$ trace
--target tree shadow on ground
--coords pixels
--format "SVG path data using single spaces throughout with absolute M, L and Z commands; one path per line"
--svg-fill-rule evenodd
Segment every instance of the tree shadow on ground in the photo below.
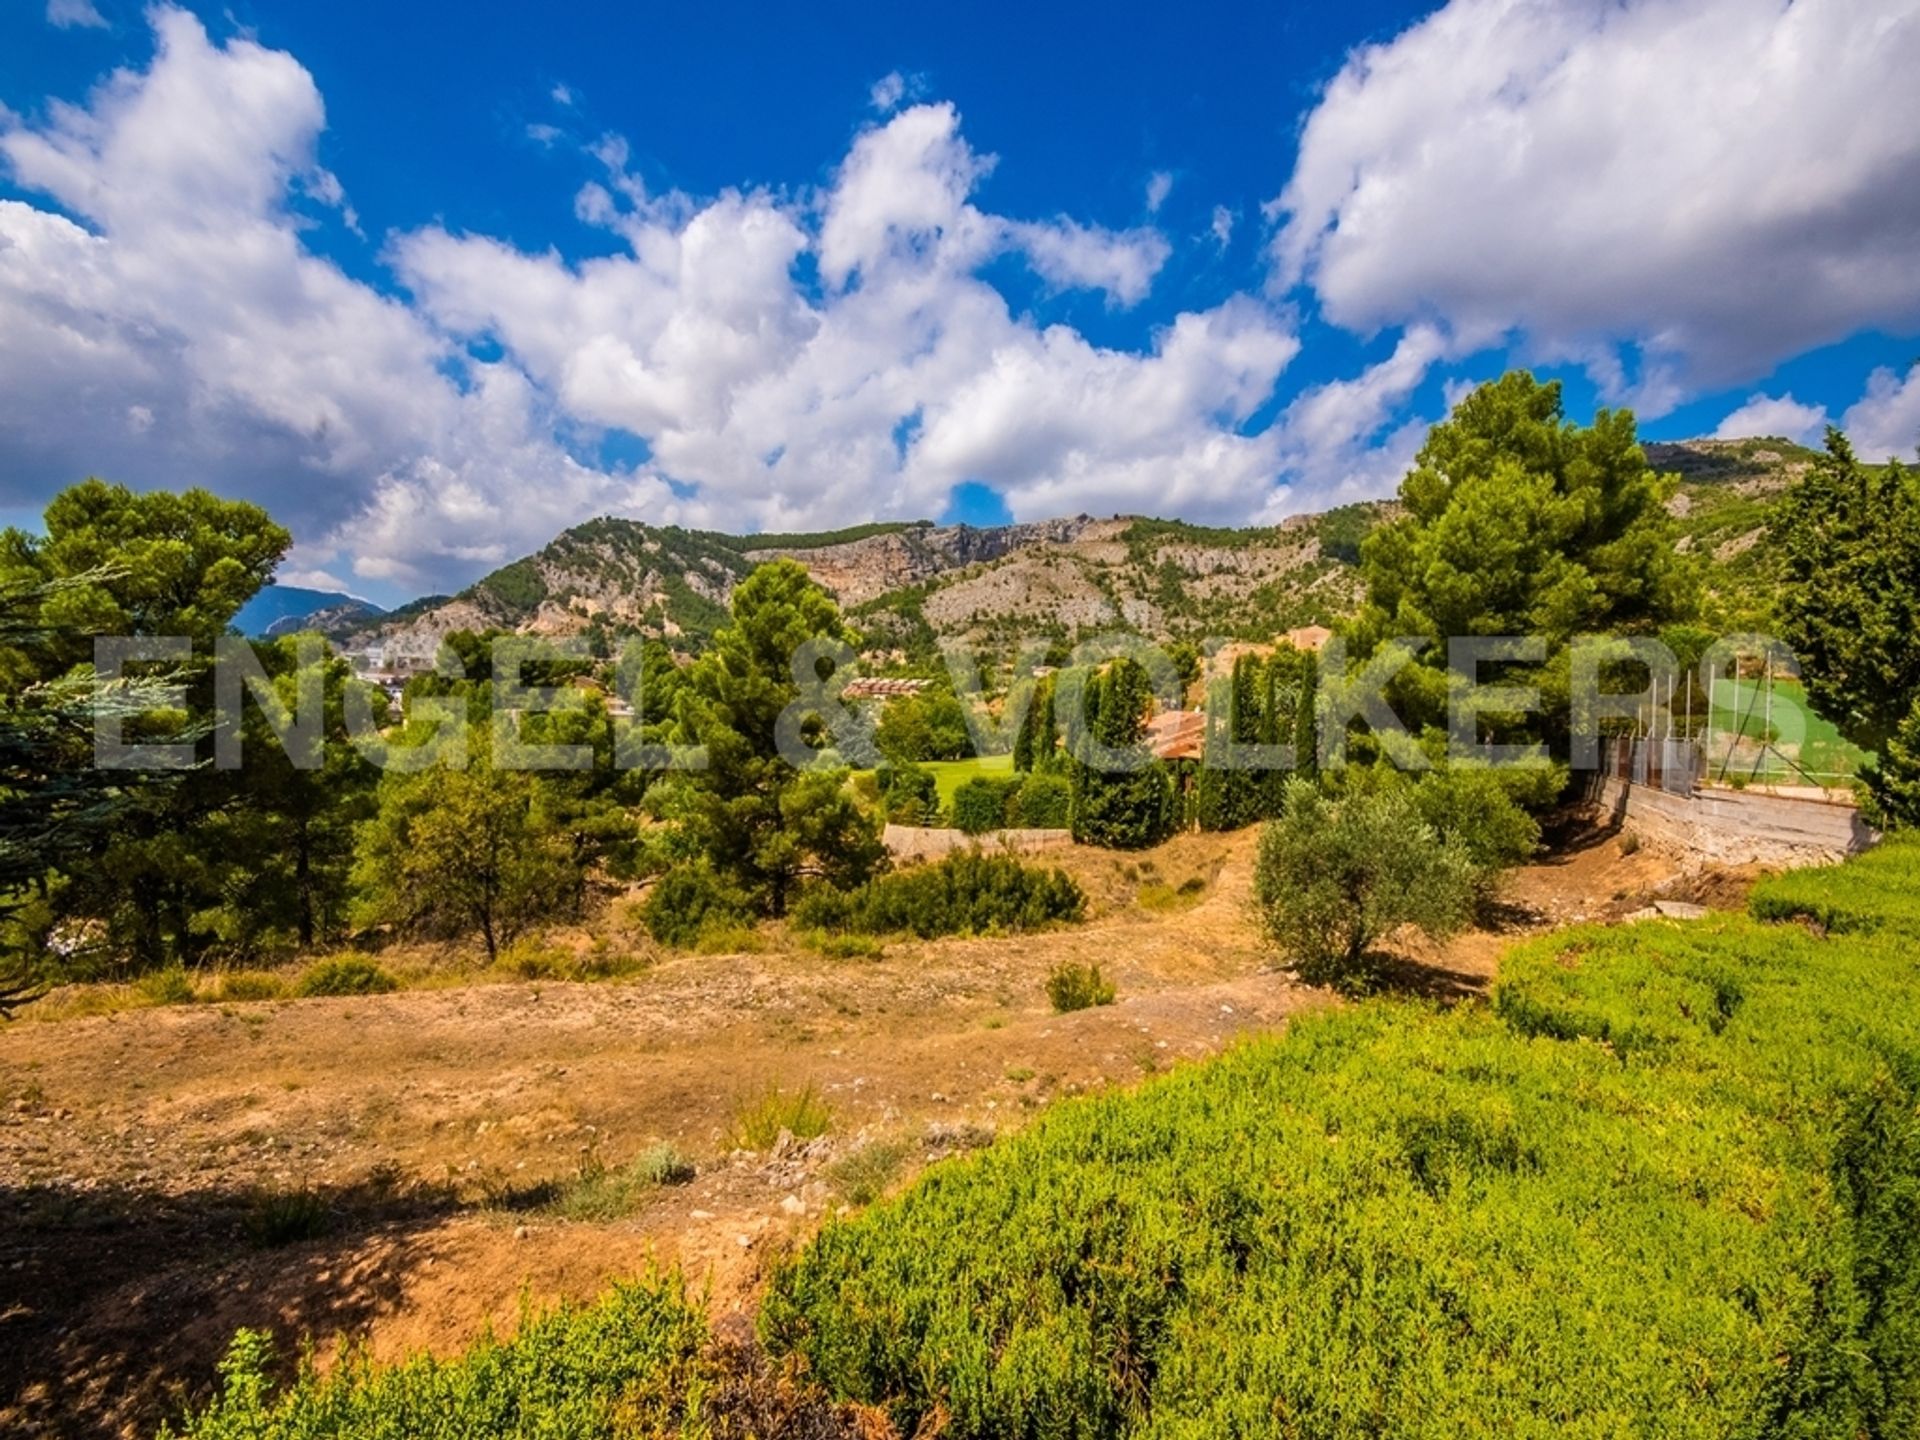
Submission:
M 1490 978 L 1485 974 L 1398 954 L 1384 953 L 1374 957 L 1367 993 L 1415 998 L 1447 1004 L 1486 997 Z
M 0 1431 L 79 1440 L 152 1433 L 162 1419 L 177 1421 L 188 1404 L 204 1401 L 215 1367 L 239 1324 L 271 1329 L 282 1338 L 360 1331 L 400 1302 L 408 1275 L 430 1256 L 425 1234 L 461 1207 L 451 1192 L 435 1188 L 401 1188 L 378 1178 L 355 1186 L 292 1192 L 212 1190 L 174 1196 L 125 1187 L 0 1186 Z
M 1530 865 L 1549 867 L 1570 864 L 1580 856 L 1620 839 L 1623 828 L 1623 818 L 1609 813 L 1596 803 L 1585 803 L 1567 807 L 1548 816 L 1542 823 L 1540 848 Z

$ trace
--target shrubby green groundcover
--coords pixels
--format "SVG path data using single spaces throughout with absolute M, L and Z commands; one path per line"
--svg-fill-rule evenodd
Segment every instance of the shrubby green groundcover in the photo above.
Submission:
M 1920 843 L 1903 839 L 1889 842 L 1841 866 L 1796 870 L 1764 878 L 1756 886 L 1749 901 L 1752 912 L 1762 919 L 1807 921 L 1831 932 L 1860 932 L 1890 928 L 1909 937 L 1920 936 Z
M 1010 1142 L 934 1171 L 901 1199 L 829 1229 L 772 1283 L 762 1329 L 775 1348 L 797 1351 L 836 1394 L 888 1406 L 903 1431 L 939 1415 L 952 1436 L 1698 1436 L 1911 1437 L 1920 1430 L 1920 928 L 1903 915 L 1864 935 L 1831 938 L 1743 917 L 1557 932 L 1508 956 L 1494 1005 L 1442 1011 L 1385 1001 L 1326 1015 L 1144 1088 L 1062 1107 Z M 1906 846 L 1872 857 L 1867 874 L 1910 886 L 1920 852 Z
M 716 1381 L 703 1311 L 685 1295 L 678 1275 L 662 1272 L 621 1287 L 592 1307 L 565 1307 L 528 1319 L 509 1341 L 486 1340 L 456 1359 L 441 1361 L 424 1355 L 401 1366 L 379 1369 L 354 1356 L 323 1378 L 305 1364 L 293 1384 L 276 1388 L 272 1381 L 276 1358 L 269 1336 L 243 1330 L 222 1366 L 222 1393 L 213 1405 L 185 1422 L 186 1440 L 545 1440 L 705 1435 Z M 174 1432 L 163 1427 L 160 1440 L 170 1440 Z

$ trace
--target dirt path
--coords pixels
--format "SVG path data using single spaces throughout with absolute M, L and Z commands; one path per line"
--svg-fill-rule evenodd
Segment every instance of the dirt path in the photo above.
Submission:
M 141 1434 L 200 1390 L 236 1327 L 267 1326 L 285 1337 L 363 1337 L 377 1358 L 463 1345 L 485 1326 L 512 1327 L 522 1299 L 586 1298 L 656 1257 L 709 1280 L 721 1309 L 746 1302 L 771 1256 L 838 1206 L 834 1162 L 884 1140 L 905 1156 L 902 1173 L 1013 1128 L 1054 1098 L 1141 1079 L 1330 1000 L 1273 970 L 1246 917 L 1253 836 L 1185 836 L 1140 861 L 1081 851 L 1064 858 L 1094 899 L 1090 924 L 1042 936 L 896 945 L 879 961 L 829 961 L 806 951 L 670 958 L 631 983 L 487 985 L 360 998 L 172 1008 L 8 1027 L 0 1041 L 0 1420 L 51 1435 Z M 1507 924 L 1422 958 L 1427 989 L 1464 994 L 1483 984 L 1513 934 L 1563 919 L 1621 913 L 1653 889 L 1676 885 L 1673 865 L 1606 844 L 1518 874 L 1509 888 Z M 597 1164 L 619 1167 L 656 1142 L 670 1142 L 697 1163 L 691 1183 L 654 1190 L 631 1214 L 609 1221 L 560 1220 L 524 1202 L 533 1190 Z M 735 1152 L 728 1137 L 742 1097 L 808 1085 L 830 1105 L 834 1125 L 826 1138 L 773 1155 Z M 1117 1004 L 1063 1016 L 1048 1008 L 1043 978 L 1060 961 L 1097 962 L 1119 987 Z M 281 1195 L 321 1196 L 328 1232 L 274 1249 L 250 1243 Z M 1199 903 L 1149 911 L 1141 897 L 1177 906 L 1181 881 L 1203 882 Z

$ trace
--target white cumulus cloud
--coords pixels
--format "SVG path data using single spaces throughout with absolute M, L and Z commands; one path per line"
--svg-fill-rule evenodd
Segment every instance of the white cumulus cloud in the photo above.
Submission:
M 1539 358 L 1585 361 L 1613 394 L 1661 410 L 1693 390 L 1764 374 L 1778 359 L 1869 326 L 1920 325 L 1920 84 L 1920 0 L 1474 0 L 1456 0 L 1396 38 L 1355 52 L 1305 123 L 1296 170 L 1268 212 L 1283 222 L 1271 247 L 1277 285 L 1309 284 L 1331 320 L 1361 330 L 1437 317 L 1473 347 L 1519 330 Z
M 1842 425 L 1859 456 L 1872 462 L 1896 458 L 1912 464 L 1920 447 L 1920 363 L 1915 363 L 1903 378 L 1890 368 L 1880 367 L 1870 376 L 1865 395 L 1845 412 Z
M 0 503 L 28 505 L 86 472 L 146 485 L 204 484 L 259 500 L 296 530 L 290 574 L 448 589 L 598 512 L 739 529 L 939 514 L 955 484 L 993 484 L 1024 517 L 1070 508 L 1156 509 L 1241 517 L 1264 505 L 1279 476 L 1274 439 L 1243 433 L 1299 347 L 1285 311 L 1249 295 L 1171 318 L 1142 350 L 1113 349 L 1015 312 L 982 268 L 1012 254 L 1053 289 L 1091 289 L 1121 307 L 1146 296 L 1170 249 L 1158 231 L 996 215 L 975 199 L 995 160 L 968 145 L 950 104 L 912 105 L 861 132 L 818 192 L 650 193 L 618 135 L 592 146 L 605 174 L 577 194 L 576 213 L 620 238 L 616 253 L 580 261 L 434 225 L 390 238 L 381 253 L 404 291 L 363 284 L 312 248 L 320 229 L 350 225 L 347 187 L 318 163 L 326 110 L 312 77 L 293 57 L 241 36 L 217 42 L 190 13 L 153 9 L 151 64 L 115 72 L 82 104 L 52 104 L 41 121 L 0 115 L 0 169 L 28 200 L 0 200 Z M 638 436 L 648 458 L 631 469 L 594 461 L 610 431 Z
M 1804 443 L 1816 438 L 1822 433 L 1828 418 L 1825 406 L 1797 402 L 1790 393 L 1776 397 L 1757 392 L 1721 421 L 1713 434 L 1716 439 L 1735 439 L 1755 437 L 1780 437 Z
M 1024 518 L 1071 508 L 1165 507 L 1170 499 L 1215 513 L 1246 513 L 1261 504 L 1276 478 L 1271 444 L 1238 434 L 1299 348 L 1291 329 L 1268 305 L 1247 297 L 1174 319 L 1146 354 L 1097 347 L 1068 326 L 1035 327 L 976 271 L 995 256 L 1018 251 L 1049 285 L 1100 289 L 1121 305 L 1143 296 L 1168 249 L 1154 231 L 1113 232 L 1071 220 L 1015 221 L 978 208 L 971 197 L 994 164 L 967 145 L 951 105 L 915 105 L 860 136 L 811 210 L 759 191 L 708 199 L 640 196 L 599 216 L 626 238 L 631 254 L 572 264 L 553 254 L 527 254 L 490 238 L 423 229 L 398 241 L 394 262 L 426 314 L 455 336 L 492 336 L 570 415 L 646 437 L 656 465 L 734 525 L 803 528 L 854 518 L 937 514 L 957 483 L 993 484 Z M 815 254 L 825 288 L 812 295 L 794 279 L 798 259 Z

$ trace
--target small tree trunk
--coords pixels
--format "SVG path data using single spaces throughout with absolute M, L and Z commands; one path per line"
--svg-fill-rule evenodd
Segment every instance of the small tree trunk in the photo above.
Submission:
M 311 843 L 307 825 L 301 824 L 296 831 L 296 891 L 298 898 L 298 923 L 299 941 L 302 949 L 311 949 L 314 943 L 315 927 L 313 886 L 311 876 Z

